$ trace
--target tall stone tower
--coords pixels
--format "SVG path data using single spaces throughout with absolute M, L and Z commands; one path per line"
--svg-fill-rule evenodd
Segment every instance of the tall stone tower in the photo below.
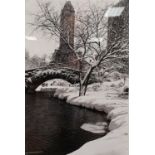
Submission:
M 60 24 L 62 32 L 61 31 L 60 38 L 60 49 L 65 47 L 68 48 L 68 43 L 67 45 L 65 41 L 64 40 L 64 39 L 69 42 L 69 44 L 73 49 L 74 47 L 74 33 L 75 17 L 75 12 L 73 7 L 70 1 L 67 1 L 65 5 L 64 6 L 64 7 L 61 12 L 61 19 Z
M 58 65 L 62 67 L 68 67 L 72 68 L 77 69 L 78 67 L 77 57 L 74 51 L 74 34 L 75 16 L 75 12 L 73 7 L 70 1 L 67 1 L 64 6 L 62 10 L 61 11 L 60 27 L 61 29 L 60 38 L 60 42 L 59 49 L 55 50 L 55 51 L 52 58 L 52 63 L 56 64 L 58 67 Z

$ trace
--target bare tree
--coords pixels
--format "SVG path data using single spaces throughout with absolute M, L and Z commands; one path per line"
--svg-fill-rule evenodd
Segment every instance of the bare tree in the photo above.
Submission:
M 41 12 L 39 14 L 35 14 L 35 20 L 32 24 L 35 28 L 35 30 L 40 30 L 46 33 L 52 37 L 60 37 L 67 43 L 69 47 L 77 53 L 78 57 L 77 61 L 79 62 L 79 75 L 80 81 L 79 96 L 85 95 L 86 93 L 89 80 L 92 74 L 98 67 L 102 66 L 105 71 L 113 69 L 121 63 L 120 59 L 128 58 L 128 43 L 125 39 L 117 38 L 116 42 L 111 43 L 110 47 L 107 48 L 107 31 L 111 28 L 108 25 L 107 18 L 105 18 L 105 14 L 108 8 L 103 9 L 95 7 L 96 6 L 91 7 L 91 5 L 87 11 L 81 11 L 76 15 L 75 28 L 75 49 L 69 44 L 68 38 L 64 38 L 62 34 L 62 30 L 60 26 L 60 17 L 58 13 L 50 8 L 50 3 L 38 3 Z M 121 48 L 116 48 L 119 46 Z
M 89 65 L 89 66 L 86 73 L 82 74 L 84 73 L 80 72 L 80 88 L 79 95 L 85 95 L 86 93 L 88 84 L 90 77 L 95 69 L 101 66 L 104 68 L 104 72 L 111 70 L 115 70 L 116 68 L 121 66 L 122 62 L 121 60 L 124 59 L 128 59 L 128 38 L 116 37 L 116 41 L 112 42 L 108 48 L 107 47 L 107 42 L 108 40 L 107 33 L 111 28 L 113 32 L 115 30 L 107 24 L 109 23 L 105 17 L 105 14 L 107 10 L 107 8 L 103 9 L 94 7 L 89 7 L 89 10 L 87 10 L 87 13 L 83 13 L 82 16 L 80 14 L 77 18 L 77 27 L 75 32 L 77 37 L 77 42 L 80 47 L 80 48 L 76 49 L 82 51 L 80 55 L 81 56 L 80 61 L 80 71 L 83 70 L 82 67 L 82 62 L 85 61 L 90 64 Z

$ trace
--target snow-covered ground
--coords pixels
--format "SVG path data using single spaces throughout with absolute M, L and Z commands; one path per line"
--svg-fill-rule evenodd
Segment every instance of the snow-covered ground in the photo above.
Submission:
M 61 87 L 59 88 L 65 87 L 69 87 L 73 85 L 68 82 L 64 80 L 60 79 L 51 79 L 53 80 L 49 80 L 45 82 L 41 85 L 36 88 L 37 93 L 39 91 L 49 91 L 53 88 L 58 88 Z
M 70 104 L 75 105 L 106 112 L 108 117 L 111 121 L 110 120 L 109 128 L 110 132 L 105 136 L 101 138 L 88 142 L 82 146 L 82 147 L 75 151 L 67 155 L 128 155 L 128 98 L 126 97 L 122 97 L 121 95 L 125 87 L 128 87 L 128 80 L 124 86 L 123 84 L 123 80 L 116 80 L 118 81 L 109 82 L 105 82 L 102 84 L 94 84 L 89 86 L 88 89 L 86 96 L 82 96 L 80 97 L 78 96 L 78 92 L 76 87 L 67 87 L 60 86 L 62 87 L 57 87 L 55 90 L 54 96 L 59 98 L 60 99 L 66 99 L 66 102 Z M 84 124 L 81 128 L 87 130 L 87 128 L 92 129 L 94 130 L 94 126 L 86 124 Z

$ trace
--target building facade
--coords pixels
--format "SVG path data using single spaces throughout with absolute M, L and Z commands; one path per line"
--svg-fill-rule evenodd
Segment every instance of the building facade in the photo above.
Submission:
M 122 0 L 113 7 L 118 8 L 123 8 L 123 9 L 122 13 L 118 16 L 112 17 L 108 17 L 108 34 L 107 49 L 111 51 L 112 52 L 116 50 L 120 50 L 120 54 L 123 47 L 124 49 L 123 45 L 125 45 L 125 52 L 129 52 L 129 0 Z M 121 72 L 128 72 L 129 60 L 127 59 L 122 59 L 122 67 Z M 125 65 L 126 71 L 123 68 L 123 64 Z

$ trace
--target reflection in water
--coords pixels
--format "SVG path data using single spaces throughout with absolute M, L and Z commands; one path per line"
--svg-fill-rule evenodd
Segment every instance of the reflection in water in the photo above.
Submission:
M 73 151 L 77 149 L 86 142 L 95 139 L 104 135 L 105 134 L 93 134 L 83 130 L 79 127 L 84 123 L 93 123 L 97 122 L 107 121 L 105 114 L 89 110 L 82 108 L 69 105 L 63 103 L 65 102 L 54 98 L 49 97 L 43 93 L 37 93 L 35 94 L 26 94 L 26 154 L 31 155 L 31 154 L 46 155 L 64 155 Z

